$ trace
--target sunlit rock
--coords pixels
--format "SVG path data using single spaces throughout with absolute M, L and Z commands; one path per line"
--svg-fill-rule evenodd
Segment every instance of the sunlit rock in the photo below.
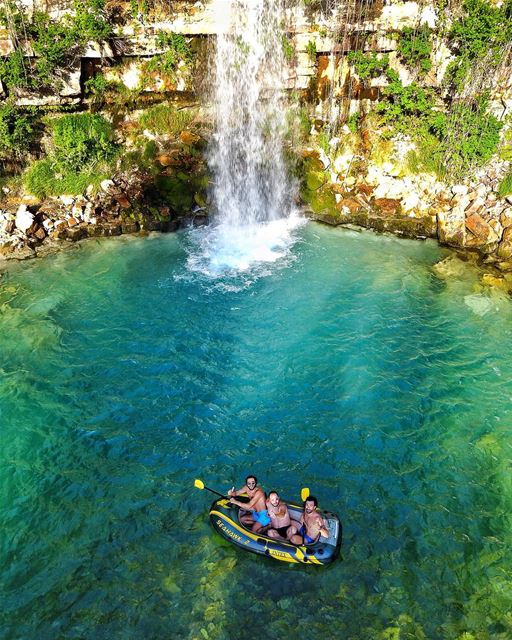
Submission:
M 477 247 L 499 241 L 499 236 L 486 220 L 482 218 L 479 214 L 474 213 L 467 217 L 465 223 L 466 228 L 471 234 L 466 237 L 466 245 L 472 247 Z
M 19 207 L 16 214 L 15 222 L 16 228 L 25 233 L 30 229 L 34 222 L 34 215 L 28 210 L 27 206 L 22 204 Z

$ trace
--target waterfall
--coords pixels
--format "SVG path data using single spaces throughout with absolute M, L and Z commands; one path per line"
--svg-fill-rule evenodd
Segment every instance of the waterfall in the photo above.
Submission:
M 287 65 L 283 51 L 284 0 L 213 0 L 213 12 L 219 22 L 215 49 L 211 58 L 210 91 L 214 129 L 208 152 L 208 163 L 212 174 L 211 213 L 212 224 L 202 232 L 201 245 L 202 256 L 193 256 L 193 266 L 201 265 L 209 271 L 246 270 L 256 263 L 274 261 L 286 253 L 293 240 L 292 231 L 300 222 L 295 212 L 296 186 L 287 169 L 284 153 L 284 139 L 286 128 L 286 101 Z

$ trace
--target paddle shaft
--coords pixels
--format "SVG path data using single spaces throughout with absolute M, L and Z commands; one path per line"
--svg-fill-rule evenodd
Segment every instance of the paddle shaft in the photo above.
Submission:
M 205 485 L 204 484 L 204 489 L 205 489 L 211 492 L 212 493 L 217 495 L 221 497 L 222 498 L 226 499 L 226 496 L 225 496 L 219 492 L 214 490 L 210 488 Z
M 217 491 L 210 488 L 205 485 L 204 484 L 204 489 L 205 489 L 216 495 L 217 495 L 224 499 L 228 499 L 230 498 L 226 496 Z

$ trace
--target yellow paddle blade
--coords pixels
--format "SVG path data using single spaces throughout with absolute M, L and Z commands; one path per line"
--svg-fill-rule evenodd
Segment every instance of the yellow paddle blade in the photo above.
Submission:
M 301 489 L 301 499 L 303 502 L 306 501 L 310 494 L 310 489 L 305 487 Z
M 194 482 L 194 486 L 199 489 L 204 489 L 205 485 L 204 484 L 201 480 L 197 479 L 195 479 Z

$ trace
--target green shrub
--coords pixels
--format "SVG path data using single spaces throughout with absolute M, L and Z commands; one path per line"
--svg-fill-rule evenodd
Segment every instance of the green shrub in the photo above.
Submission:
M 10 55 L 4 58 L 0 59 L 0 79 L 8 89 L 15 87 L 22 88 L 30 88 L 32 85 L 31 70 L 30 63 L 25 59 L 21 48 L 17 48 Z
M 498 193 L 500 197 L 504 197 L 508 195 L 512 194 L 512 168 L 502 181 L 499 186 Z
M 485 0 L 464 0 L 463 5 L 464 15 L 458 19 L 454 21 L 448 35 L 450 46 L 456 53 L 457 57 L 448 67 L 446 77 L 459 90 L 463 87 L 464 81 L 470 69 L 477 60 L 485 58 L 490 67 L 496 67 L 502 62 L 505 49 L 512 39 L 512 4 L 509 0 L 500 7 L 493 5 Z
M 73 4 L 74 15 L 67 14 L 59 20 L 54 20 L 44 11 L 35 11 L 31 14 L 25 13 L 14 4 L 10 5 L 9 9 L 0 14 L 1 21 L 8 26 L 10 35 L 14 45 L 14 52 L 0 62 L 0 78 L 10 91 L 15 88 L 39 89 L 43 87 L 59 88 L 61 81 L 56 71 L 68 69 L 75 65 L 77 57 L 89 41 L 106 39 L 111 35 L 112 29 L 106 18 L 104 10 L 104 0 L 75 0 Z M 24 41 L 28 41 L 36 54 L 34 58 L 23 57 Z
M 444 132 L 445 162 L 448 166 L 451 173 L 456 177 L 463 177 L 473 167 L 479 167 L 486 163 L 495 152 L 499 143 L 500 131 L 503 125 L 494 115 L 487 113 L 488 102 L 487 98 L 483 97 L 469 104 L 459 104 L 454 107 L 451 114 L 446 120 L 446 128 Z
M 356 73 L 362 81 L 372 78 L 377 77 L 383 73 L 389 67 L 389 56 L 386 54 L 379 56 L 379 54 L 371 53 L 366 54 L 361 51 L 350 51 L 347 56 L 349 63 L 353 65 Z
M 62 170 L 53 158 L 47 158 L 34 162 L 24 174 L 24 185 L 28 192 L 39 198 L 44 198 L 50 196 L 56 196 L 64 194 L 75 195 L 83 193 L 91 183 L 97 188 L 102 180 L 110 177 L 111 173 L 107 165 L 97 167 L 93 170 L 86 170 L 77 172 Z
M 354 113 L 349 117 L 347 121 L 347 125 L 350 131 L 355 134 L 357 131 L 359 127 L 361 116 L 360 112 L 355 112 L 357 113 Z
M 15 158 L 19 160 L 28 150 L 34 138 L 35 132 L 34 126 L 35 116 L 35 110 L 30 108 L 24 110 L 9 103 L 0 104 L 0 158 L 6 159 Z
M 512 126 L 510 126 L 504 134 L 501 149 L 499 153 L 500 159 L 512 162 Z M 508 116 L 505 120 L 504 124 L 507 122 L 511 123 L 512 117 Z
M 34 163 L 24 174 L 24 185 L 29 192 L 41 198 L 51 195 L 72 194 L 82 193 L 89 184 L 97 185 L 110 174 L 109 161 L 113 160 L 117 148 L 112 139 L 113 134 L 112 127 L 102 116 L 85 113 L 65 115 L 51 122 L 53 153 L 48 157 Z
M 166 49 L 163 53 L 153 57 L 145 65 L 145 70 L 151 73 L 157 73 L 172 82 L 176 81 L 176 72 L 180 62 L 190 63 L 193 57 L 191 50 L 186 40 L 183 35 L 164 32 L 160 32 L 157 37 L 157 46 Z
M 295 52 L 294 47 L 288 36 L 283 33 L 281 42 L 282 46 L 283 54 L 286 60 L 289 61 L 293 60 Z
M 420 72 L 425 73 L 431 69 L 432 65 L 430 57 L 432 51 L 431 32 L 427 25 L 423 25 L 417 29 L 406 27 L 398 34 L 398 52 L 402 60 L 408 67 L 419 68 Z
M 306 48 L 306 52 L 312 61 L 316 61 L 317 49 L 316 45 L 316 41 L 312 40 L 311 40 L 307 43 Z
M 412 171 L 423 170 L 435 173 L 439 177 L 459 180 L 465 178 L 472 170 L 485 164 L 496 151 L 499 143 L 499 136 L 502 125 L 493 115 L 487 112 L 488 101 L 483 97 L 471 103 L 457 104 L 448 115 L 434 111 L 427 117 L 417 120 L 414 125 L 409 127 L 416 142 L 418 150 L 409 154 L 408 165 Z
M 116 147 L 112 140 L 113 136 L 113 126 L 101 116 L 96 114 L 83 113 L 81 114 L 72 114 L 61 117 L 52 122 L 54 154 L 59 165 L 67 169 L 76 171 L 100 161 L 109 160 L 115 152 Z
M 139 122 L 142 128 L 157 134 L 164 134 L 177 135 L 182 131 L 190 124 L 194 117 L 194 113 L 189 110 L 182 109 L 180 110 L 173 106 L 163 103 L 149 108 L 140 116 Z
M 78 37 L 81 44 L 85 44 L 90 41 L 99 41 L 106 40 L 111 37 L 113 32 L 111 24 L 108 22 L 105 10 L 105 0 L 78 0 L 74 0 L 73 6 L 75 14 L 71 21 L 72 30 Z
M 395 130 L 407 129 L 409 125 L 409 121 L 411 117 L 420 118 L 431 118 L 434 105 L 434 97 L 432 91 L 422 88 L 415 83 L 405 86 L 402 83 L 397 73 L 391 69 L 387 69 L 387 76 L 390 81 L 389 85 L 383 90 L 383 100 L 377 104 L 376 111 L 381 114 L 385 124 L 393 123 Z

